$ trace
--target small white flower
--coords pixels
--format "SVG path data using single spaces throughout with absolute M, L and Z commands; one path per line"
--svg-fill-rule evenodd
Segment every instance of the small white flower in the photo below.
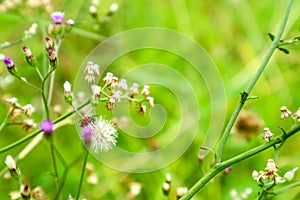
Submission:
M 293 168 L 293 169 L 289 171 L 284 174 L 284 178 L 289 181 L 291 181 L 295 176 L 295 174 L 298 169 L 298 167 L 297 167 Z
M 298 109 L 294 115 L 295 118 L 298 119 L 299 123 L 300 121 L 300 108 L 298 108 Z
M 70 94 L 71 92 L 71 86 L 70 82 L 66 81 L 65 82 L 63 85 L 65 95 L 66 94 Z
M 91 150 L 95 153 L 97 153 L 100 151 L 107 151 L 111 149 L 115 146 L 117 142 L 116 137 L 117 139 L 118 134 L 111 121 L 106 120 L 101 117 L 103 116 L 100 116 L 100 117 L 87 125 L 91 129 L 92 133 L 90 146 Z
M 122 93 L 121 91 L 115 91 L 112 96 L 111 98 L 114 99 L 114 102 L 120 102 L 121 101 L 121 97 Z
M 113 73 L 109 72 L 108 72 L 107 73 L 103 80 L 105 84 L 110 85 L 112 81 Z
M 137 95 L 138 93 L 138 89 L 139 85 L 137 83 L 133 83 L 132 87 L 129 89 L 131 94 L 133 95 Z
M 118 9 L 118 7 L 119 7 L 117 3 L 112 3 L 109 8 L 109 12 L 111 13 L 115 13 Z
M 111 85 L 109 85 L 113 88 L 119 87 L 118 86 L 118 77 L 114 76 L 113 75 Z
M 97 64 L 92 63 L 94 62 L 89 61 L 86 66 L 84 70 L 85 74 L 86 72 L 85 80 L 89 83 L 93 83 L 95 80 L 95 76 L 99 76 L 100 74 L 99 69 L 99 65 Z
M 177 188 L 177 197 L 181 197 L 185 194 L 186 194 L 188 190 L 187 187 L 181 187 Z
M 24 112 L 26 116 L 30 117 L 35 110 L 33 106 L 30 104 L 28 104 L 24 106 L 23 105 L 22 109 Z
M 166 181 L 167 183 L 171 183 L 172 178 L 170 173 L 167 173 L 166 176 Z
M 286 106 L 282 106 L 280 109 L 281 113 L 281 118 L 283 118 L 281 119 L 286 118 L 292 115 L 292 112 L 289 110 L 288 109 Z
M 97 85 L 92 85 L 91 88 L 93 95 L 93 97 L 97 98 L 101 97 L 100 96 L 101 87 Z
M 121 79 L 118 86 L 119 88 L 124 90 L 128 90 L 128 87 L 126 79 Z
M 154 98 L 149 96 L 147 96 L 146 99 L 147 100 L 150 107 L 154 107 Z
M 263 139 L 267 141 L 267 142 L 271 141 L 269 140 L 275 136 L 273 134 L 268 127 L 267 127 L 265 128 L 264 129 L 264 134 Z
M 11 97 L 13 98 L 4 99 L 5 102 L 15 105 L 17 103 L 18 99 L 15 97 Z
M 89 10 L 90 14 L 95 15 L 97 13 L 97 9 L 96 5 L 93 4 L 89 6 Z
M 8 167 L 10 171 L 16 171 L 17 169 L 16 163 L 12 156 L 8 155 L 6 158 L 5 163 L 7 167 Z
M 129 184 L 130 189 L 129 196 L 132 198 L 136 197 L 139 193 L 140 194 L 142 186 L 141 183 L 135 182 L 133 182 Z
M 141 93 L 142 95 L 146 96 L 146 97 L 150 95 L 150 89 L 149 91 L 150 87 L 149 85 L 144 85 L 144 87 Z

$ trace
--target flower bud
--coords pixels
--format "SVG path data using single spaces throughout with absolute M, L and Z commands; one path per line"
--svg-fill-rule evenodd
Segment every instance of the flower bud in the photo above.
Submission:
M 30 50 L 27 46 L 23 46 L 23 50 L 25 54 L 27 62 L 30 66 L 35 67 L 37 63 L 37 61 L 35 57 L 33 55 Z
M 40 123 L 40 128 L 42 132 L 45 132 L 43 133 L 47 135 L 51 135 L 51 134 L 53 131 L 54 130 L 54 126 L 53 122 L 49 119 L 42 121 L 41 125 Z

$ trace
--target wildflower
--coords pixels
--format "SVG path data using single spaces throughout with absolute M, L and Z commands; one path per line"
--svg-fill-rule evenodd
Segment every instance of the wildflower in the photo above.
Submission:
M 4 101 L 13 105 L 16 105 L 18 100 L 16 97 L 11 97 L 13 98 L 4 99 Z
M 288 181 L 292 180 L 295 176 L 295 174 L 298 169 L 298 167 L 297 167 L 293 168 L 293 169 L 289 171 L 284 174 L 284 178 Z
M 115 146 L 117 142 L 116 139 L 118 135 L 118 134 L 111 121 L 106 120 L 101 117 L 103 116 L 101 116 L 93 121 L 92 121 L 88 124 L 87 128 L 83 129 L 84 130 L 84 134 L 90 135 L 91 132 L 90 143 L 90 148 L 94 153 L 98 153 L 100 151 L 107 151 L 111 149 Z M 89 128 L 90 130 L 86 129 Z M 83 136 L 83 131 L 82 134 Z
M 177 188 L 177 197 L 178 199 L 185 195 L 187 193 L 188 189 L 185 187 L 181 187 Z
M 137 83 L 133 83 L 133 84 L 129 90 L 131 94 L 132 99 L 134 96 L 135 95 L 139 94 L 138 93 L 138 89 L 139 85 Z
M 286 118 L 292 115 L 292 112 L 289 110 L 288 109 L 286 106 L 282 106 L 280 109 L 281 113 L 281 118 L 283 118 L 281 119 Z
M 119 6 L 118 5 L 117 3 L 112 3 L 109 8 L 108 14 L 109 16 L 113 14 L 117 11 Z
M 49 49 L 51 50 L 48 50 L 48 55 L 51 67 L 53 68 L 57 67 L 58 63 L 58 59 L 56 54 L 54 50 L 53 49 Z
M 300 108 L 298 108 L 298 109 L 294 115 L 295 118 L 299 120 L 297 121 L 300 122 Z
M 141 183 L 136 182 L 132 182 L 132 184 L 131 182 L 129 186 L 130 190 L 129 195 L 128 195 L 131 199 L 135 197 L 139 194 L 140 194 L 142 186 Z
M 70 82 L 66 81 L 65 82 L 63 85 L 64 91 L 64 95 L 66 102 L 70 104 L 71 105 L 72 105 L 73 95 L 71 88 L 71 86 Z
M 42 130 L 46 135 L 50 135 L 53 131 L 54 130 L 54 126 L 53 122 L 49 119 L 42 121 L 40 125 L 41 132 Z
M 70 19 L 68 19 L 65 23 L 64 31 L 67 33 L 70 32 L 75 23 L 74 20 Z
M 33 106 L 30 104 L 28 104 L 24 106 L 23 105 L 22 109 L 27 117 L 30 117 L 35 110 Z
M 100 75 L 99 70 L 99 65 L 97 64 L 92 63 L 94 62 L 89 61 L 86 66 L 84 72 L 88 73 L 87 74 L 85 77 L 85 81 L 89 82 L 87 83 L 91 83 L 95 82 L 95 76 L 99 76 Z
M 168 173 L 167 172 L 166 177 L 165 179 L 167 183 L 171 183 L 172 179 L 171 175 L 172 174 Z
M 93 95 L 94 98 L 99 99 L 100 97 L 101 87 L 97 85 L 92 85 L 91 88 Z
M 12 59 L 8 56 L 7 55 L 4 59 L 4 64 L 7 66 L 8 70 L 14 70 L 15 66 L 15 65 Z
M 271 141 L 269 140 L 275 136 L 273 134 L 268 127 L 267 127 L 265 128 L 264 129 L 264 134 L 263 139 L 267 141 L 267 142 Z
M 150 107 L 154 107 L 154 98 L 149 96 L 147 96 L 146 99 L 147 100 Z
M 92 136 L 92 129 L 87 126 L 84 126 L 81 132 L 81 136 L 85 145 L 90 145 Z
M 38 27 L 38 24 L 37 23 L 33 23 L 29 29 L 24 31 L 25 38 L 31 37 L 31 35 L 35 35 Z
M 112 78 L 111 85 L 110 83 L 111 88 L 114 88 L 118 87 L 118 77 L 114 76 Z
M 19 177 L 21 173 L 17 166 L 15 161 L 12 156 L 8 155 L 6 158 L 5 163 L 8 168 L 10 173 L 12 177 L 19 178 Z
M 31 130 L 32 129 L 36 128 L 36 125 L 32 119 L 27 119 L 23 121 L 23 129 L 27 131 Z
M 116 91 L 112 94 L 111 98 L 115 101 L 113 102 L 120 102 L 121 101 L 121 97 L 122 93 L 121 91 Z
M 224 175 L 225 174 L 229 173 L 232 169 L 232 166 L 230 166 L 226 168 L 223 170 Z
M 49 51 L 51 49 L 53 49 L 53 44 L 54 44 L 52 39 L 50 39 L 52 38 L 48 36 L 45 38 L 46 42 L 46 50 Z
M 64 18 L 64 12 L 52 12 L 50 16 L 51 20 L 53 20 L 55 24 L 61 24 Z
M 276 176 L 278 176 L 277 171 L 278 171 L 278 167 L 276 165 L 274 160 L 272 159 L 268 159 L 266 168 L 265 169 L 265 176 L 269 179 L 271 179 L 275 177 Z
M 107 72 L 107 73 L 103 80 L 106 85 L 110 85 L 112 81 L 113 73 L 109 72 Z
M 121 79 L 118 85 L 119 88 L 124 90 L 127 91 L 128 89 L 128 87 L 126 79 Z
M 265 174 L 263 171 L 256 172 L 258 171 L 254 170 L 252 173 L 252 177 L 256 182 L 260 182 L 261 178 L 263 178 Z
M 27 61 L 30 66 L 36 66 L 37 62 L 36 58 L 35 58 L 30 50 L 27 46 L 23 46 L 23 50 L 25 54 L 26 58 Z
M 30 188 L 28 184 L 23 184 L 25 185 L 21 185 L 20 192 L 23 199 L 30 199 L 31 193 Z
M 164 182 L 162 187 L 164 195 L 168 196 L 170 192 L 171 188 L 170 184 L 166 182 Z
M 111 98 L 110 98 L 108 102 L 107 100 L 106 107 L 108 110 L 111 110 L 115 108 L 115 103 L 116 103 L 115 99 Z
M 150 87 L 149 85 L 144 85 L 144 87 L 141 93 L 143 95 L 146 97 L 150 95 L 150 89 L 149 91 Z

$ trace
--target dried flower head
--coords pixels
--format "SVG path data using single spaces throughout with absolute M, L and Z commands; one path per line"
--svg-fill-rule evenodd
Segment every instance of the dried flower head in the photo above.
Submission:
M 270 179 L 271 179 L 276 176 L 278 176 L 277 172 L 278 170 L 278 168 L 273 159 L 268 159 L 266 168 L 265 169 L 265 176 Z
M 292 113 L 286 106 L 282 106 L 280 109 L 281 113 L 281 118 L 283 118 L 281 119 L 286 118 L 292 115 Z
M 153 97 L 147 96 L 146 99 L 150 107 L 154 107 L 154 98 Z
M 95 82 L 95 76 L 99 76 L 100 75 L 99 70 L 99 65 L 97 64 L 92 63 L 94 62 L 89 61 L 86 66 L 84 70 L 85 74 L 86 72 L 85 81 L 86 81 L 90 84 Z
M 135 95 L 139 94 L 138 93 L 138 89 L 139 85 L 137 83 L 133 83 L 133 84 L 130 88 L 129 90 L 131 94 L 132 99 L 134 96 Z
M 118 134 L 112 122 L 104 119 L 100 116 L 101 117 L 97 118 L 89 123 L 86 127 L 84 127 L 81 134 L 84 141 L 89 140 L 90 138 L 90 143 L 89 147 L 94 153 L 98 153 L 100 151 L 107 151 L 111 149 L 115 146 L 117 142 L 116 138 L 117 138 Z
M 124 90 L 127 91 L 128 89 L 128 87 L 126 79 L 121 79 L 118 85 L 119 88 Z
M 33 123 L 35 122 L 31 119 L 25 119 L 23 122 L 23 129 L 27 131 L 31 130 L 32 129 L 36 128 L 36 123 Z
M 144 85 L 143 89 L 141 93 L 143 95 L 146 97 L 150 95 L 150 86 L 148 85 Z
M 101 87 L 97 85 L 92 85 L 91 88 L 93 94 L 93 98 L 99 99 L 100 97 Z

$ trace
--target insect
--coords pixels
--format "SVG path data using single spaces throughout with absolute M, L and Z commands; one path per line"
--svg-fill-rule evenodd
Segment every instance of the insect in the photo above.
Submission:
M 92 116 L 84 117 L 84 118 L 80 120 L 80 126 L 83 127 L 88 126 L 90 122 L 91 123 L 94 123 L 95 121 L 96 115 Z

